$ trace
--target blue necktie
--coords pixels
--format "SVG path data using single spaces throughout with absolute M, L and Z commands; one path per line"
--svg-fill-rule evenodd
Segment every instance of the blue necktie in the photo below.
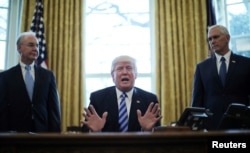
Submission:
M 126 105 L 125 98 L 126 100 L 126 93 L 124 93 L 121 95 L 121 99 L 119 111 L 119 123 L 120 127 L 119 128 L 120 132 L 126 132 L 128 129 L 128 117 Z
M 25 76 L 25 82 L 26 86 L 29 96 L 29 97 L 32 102 L 33 89 L 34 85 L 34 81 L 32 77 L 31 72 L 30 73 L 31 67 L 28 65 L 25 66 L 26 71 Z
M 220 65 L 219 75 L 222 82 L 223 86 L 225 85 L 226 73 L 227 69 L 226 71 L 226 65 L 224 56 L 223 58 L 222 56 L 220 60 L 221 62 L 221 67 Z

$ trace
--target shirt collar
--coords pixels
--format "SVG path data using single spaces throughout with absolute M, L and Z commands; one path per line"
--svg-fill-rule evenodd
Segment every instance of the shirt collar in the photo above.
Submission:
M 26 64 L 25 64 L 21 61 L 19 62 L 22 69 L 25 69 Z M 31 65 L 30 63 L 31 69 L 32 71 L 34 68 L 34 61 Z
M 230 50 L 223 56 L 227 62 L 228 61 L 229 61 L 231 54 L 231 50 Z M 215 54 L 217 62 L 220 62 L 220 60 L 222 56 L 216 53 Z
M 133 87 L 130 91 L 126 92 L 127 98 L 131 101 L 133 93 L 134 88 Z M 121 91 L 117 88 L 116 87 L 116 91 L 118 102 L 120 98 L 120 96 L 121 96 L 123 92 Z

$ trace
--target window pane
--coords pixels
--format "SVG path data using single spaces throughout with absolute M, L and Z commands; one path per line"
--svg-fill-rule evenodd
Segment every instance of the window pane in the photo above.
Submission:
M 221 24 L 227 26 L 228 29 L 231 36 L 230 41 L 230 49 L 234 52 L 241 55 L 250 57 L 250 5 L 250 1 L 248 0 L 224 0 L 222 1 L 218 0 L 214 0 L 215 7 L 216 13 L 217 24 Z
M 0 7 L 0 40 L 6 40 L 7 25 L 8 11 L 7 9 L 1 9 Z
M 147 91 L 152 91 L 152 87 L 151 84 L 152 78 L 150 77 L 140 77 L 140 76 L 136 79 L 135 86 L 142 88 Z
M 0 52 L 0 70 L 3 70 L 5 66 L 5 62 L 6 50 L 5 52 L 6 48 L 6 42 L 4 41 L 0 41 L 0 49 L 1 47 Z
M 16 39 L 20 31 L 21 15 L 22 1 L 20 0 L 1 0 L 0 3 L 0 40 L 1 44 L 0 55 L 1 60 L 0 61 L 0 71 L 7 69 L 13 66 L 17 63 L 19 56 L 17 56 L 16 47 L 16 46 L 12 44 Z
M 132 56 L 137 59 L 138 72 L 141 73 L 151 73 L 151 53 L 149 44 L 144 44 L 146 45 L 99 45 L 93 46 L 95 45 L 89 45 L 85 55 L 86 55 L 85 63 L 87 65 L 92 65 L 90 66 L 86 66 L 85 71 L 85 73 L 89 74 L 92 73 L 110 73 L 111 63 L 114 57 L 124 54 Z
M 114 85 L 110 73 L 111 63 L 114 58 L 121 55 L 128 55 L 134 57 L 137 61 L 137 65 L 139 76 L 136 80 L 135 85 L 148 91 L 152 91 L 151 83 L 152 79 L 151 77 L 152 69 L 152 55 L 151 50 L 152 46 L 151 33 L 151 25 L 149 5 L 149 0 L 86 0 L 85 3 L 86 8 L 85 17 L 85 28 L 84 32 L 85 36 L 85 60 L 84 58 L 85 66 L 85 74 L 86 78 L 85 83 L 87 93 L 86 97 L 88 100 L 90 92 L 109 86 Z
M 93 44 L 93 43 L 98 44 L 103 44 L 107 43 L 112 44 L 122 44 L 126 45 L 129 44 L 144 43 L 148 43 L 150 42 L 149 31 L 149 15 L 148 13 L 146 14 L 123 14 L 127 17 L 123 17 L 123 15 L 115 14 L 91 14 L 86 17 L 87 22 L 86 23 L 86 29 L 96 29 L 94 30 L 86 30 L 86 39 L 87 37 L 86 43 Z
M 250 12 L 247 12 L 246 6 L 242 3 L 238 4 L 232 5 L 229 5 L 227 8 L 228 12 L 227 10 L 228 21 L 230 26 L 230 31 L 231 35 L 244 35 L 249 33 L 250 35 L 250 29 L 249 14 Z
M 1 0 L 0 5 L 0 49 L 1 47 L 0 52 L 0 71 L 5 69 L 5 63 L 6 51 L 6 47 L 7 31 L 8 15 L 8 10 L 9 0 Z
M 106 13 L 112 13 L 119 12 L 123 13 L 144 12 L 148 12 L 149 8 L 149 4 L 148 0 L 86 0 L 87 11 L 85 12 L 90 13 L 101 13 L 99 12 Z
M 249 8 L 250 10 L 250 0 L 249 2 L 245 2 L 241 1 L 241 3 L 235 3 L 227 6 L 227 10 L 228 28 L 230 32 L 231 36 L 231 42 L 230 40 L 231 45 L 231 49 L 235 52 L 236 52 L 245 56 L 250 56 L 250 13 Z
M 238 3 L 244 1 L 242 0 L 226 0 L 226 3 L 229 4 L 233 4 Z
M 1 0 L 0 3 L 0 8 L 3 7 L 8 7 L 9 5 L 9 0 Z
M 243 4 L 245 3 L 236 3 L 238 4 L 228 5 L 228 13 L 227 11 L 228 15 L 233 14 L 235 15 L 240 14 L 245 14 L 247 11 L 247 9 L 245 5 Z

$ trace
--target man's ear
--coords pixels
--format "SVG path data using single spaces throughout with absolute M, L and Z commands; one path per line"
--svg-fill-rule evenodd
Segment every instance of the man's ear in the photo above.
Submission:
M 111 71 L 112 80 L 115 84 L 114 77 L 114 72 L 112 72 Z
M 22 53 L 18 50 L 16 51 L 20 54 Z
M 19 45 L 17 45 L 17 51 L 20 55 L 21 54 L 20 49 L 21 46 Z
M 226 37 L 229 43 L 230 39 L 230 35 L 227 35 Z

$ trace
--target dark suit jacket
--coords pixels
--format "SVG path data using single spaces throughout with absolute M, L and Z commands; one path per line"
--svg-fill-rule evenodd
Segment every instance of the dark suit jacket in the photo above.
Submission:
M 209 130 L 214 130 L 218 128 L 220 122 L 223 115 L 226 111 L 227 107 L 232 103 L 241 103 L 249 106 L 250 84 L 250 60 L 249 58 L 234 54 L 232 52 L 229 63 L 229 67 L 227 73 L 226 80 L 224 88 L 220 80 L 216 64 L 216 57 L 214 56 L 205 60 L 197 65 L 195 73 L 194 80 L 192 106 L 200 107 L 204 107 L 210 110 L 213 114 L 213 116 L 205 122 L 205 127 Z
M 61 132 L 61 118 L 59 98 L 56 85 L 54 74 L 50 71 L 35 65 L 35 79 L 33 97 L 32 101 L 30 100 L 27 92 L 20 65 L 19 64 L 14 67 L 10 69 L 0 73 L 0 131 L 6 131 L 29 132 Z
M 118 111 L 118 104 L 117 99 L 116 90 L 115 86 L 114 86 L 99 90 L 90 94 L 90 104 L 92 104 L 100 117 L 107 110 L 108 114 L 105 126 L 102 130 L 104 132 L 118 132 L 119 130 L 118 117 L 119 112 Z M 136 111 L 137 109 L 141 110 L 142 114 L 143 115 L 144 115 L 150 103 L 153 102 L 158 103 L 158 101 L 157 96 L 153 94 L 138 88 L 134 87 L 134 89 L 132 97 L 132 101 L 130 111 L 128 129 L 129 132 L 134 131 L 141 131 L 141 127 L 138 121 L 137 113 Z M 83 126 L 83 131 L 88 131 L 88 128 L 85 126 Z M 157 126 L 161 125 L 159 121 L 156 125 Z

